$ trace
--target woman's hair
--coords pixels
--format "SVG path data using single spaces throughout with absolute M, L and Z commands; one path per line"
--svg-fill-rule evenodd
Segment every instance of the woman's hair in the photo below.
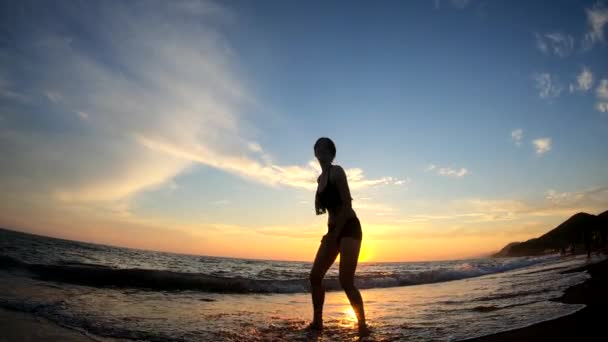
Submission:
M 316 150 L 318 146 L 321 142 L 326 142 L 328 145 L 332 154 L 332 159 L 335 158 L 336 154 L 336 148 L 334 143 L 330 138 L 326 137 L 321 137 L 319 138 L 318 138 L 314 145 L 314 150 Z

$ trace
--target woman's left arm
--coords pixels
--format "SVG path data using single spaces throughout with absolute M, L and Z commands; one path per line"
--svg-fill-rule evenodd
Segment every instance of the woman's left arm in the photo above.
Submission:
M 346 174 L 342 167 L 338 166 L 334 168 L 336 169 L 334 180 L 341 198 L 342 200 L 342 205 L 338 208 L 336 216 L 336 220 L 335 235 L 337 237 L 342 229 L 352 210 L 352 199 L 349 188 Z

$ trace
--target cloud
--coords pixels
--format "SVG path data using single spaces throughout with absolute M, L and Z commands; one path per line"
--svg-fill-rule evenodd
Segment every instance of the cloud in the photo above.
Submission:
M 469 172 L 466 168 L 454 169 L 447 167 L 445 168 L 440 168 L 438 172 L 438 174 L 443 176 L 458 177 L 462 177 L 468 174 Z
M 577 84 L 570 84 L 570 91 L 571 93 L 577 90 L 584 92 L 585 92 L 591 89 L 593 85 L 593 75 L 592 73 L 587 67 L 583 66 L 581 71 L 579 75 L 577 77 Z
M 253 142 L 249 142 L 248 145 L 248 147 L 251 151 L 256 152 L 262 152 L 262 147 L 257 143 Z
M 472 3 L 472 0 L 450 0 L 451 5 L 457 8 L 461 8 L 461 9 L 466 7 Z
M 540 98 L 550 100 L 554 98 L 558 97 L 563 89 L 557 78 L 548 73 L 536 73 L 532 76 L 536 83 L 536 88 L 538 89 Z
M 22 93 L 20 93 L 15 90 L 10 82 L 0 75 L 0 98 L 5 98 L 6 100 L 20 102 L 24 102 L 24 103 L 29 101 L 29 97 Z
M 61 94 L 55 91 L 46 91 L 45 94 L 48 99 L 52 102 L 54 103 L 58 103 L 62 98 Z
M 545 201 L 549 204 L 549 208 L 579 208 L 575 211 L 582 211 L 587 210 L 592 213 L 596 210 L 604 211 L 608 203 L 608 187 L 604 186 L 600 186 L 598 187 L 591 188 L 584 190 L 567 192 L 550 189 L 545 192 Z M 594 208 L 592 211 L 583 207 L 589 207 Z
M 258 105 L 237 72 L 238 62 L 221 30 L 234 18 L 227 9 L 210 2 L 184 1 L 165 4 L 162 11 L 152 6 L 140 6 L 134 3 L 96 2 L 93 10 L 86 4 L 57 3 L 56 10 L 48 11 L 34 3 L 24 3 L 25 11 L 29 6 L 35 20 L 18 20 L 10 38 L 20 44 L 18 49 L 0 48 L 4 60 L 12 67 L 0 85 L 3 99 L 14 93 L 39 94 L 36 102 L 26 109 L 8 113 L 0 130 L 0 189 L 11 190 L 3 194 L 8 199 L 16 194 L 46 203 L 49 198 L 65 204 L 79 202 L 105 202 L 108 208 L 125 213 L 129 200 L 139 193 L 171 185 L 175 177 L 197 165 L 213 167 L 253 181 L 271 186 L 283 185 L 314 190 L 319 169 L 314 162 L 303 165 L 280 165 L 251 136 L 258 131 L 253 123 L 260 119 L 246 114 L 246 108 Z M 352 189 L 401 182 L 391 177 L 368 179 L 360 168 L 348 168 L 346 172 Z M 55 132 L 39 128 L 51 121 L 56 125 L 70 125 L 75 119 L 86 120 L 80 131 Z M 88 33 L 86 37 L 65 30 L 62 22 L 76 22 Z M 10 123 L 19 121 L 37 123 L 26 129 Z M 8 17 L 22 18 L 15 13 L 3 13 Z
M 552 145 L 552 141 L 551 138 L 545 137 L 547 138 L 539 138 L 532 141 L 533 147 L 534 145 L 535 150 L 538 155 L 541 155 L 551 150 Z
M 514 142 L 517 146 L 521 146 L 521 142 L 523 138 L 523 130 L 521 129 L 516 129 L 511 132 L 511 137 Z
M 596 94 L 599 99 L 604 100 L 608 100 L 608 79 L 601 79 L 596 89 Z
M 571 216 L 577 212 L 583 211 L 596 214 L 605 211 L 608 206 L 608 186 L 603 185 L 576 191 L 567 192 L 550 189 L 543 194 L 544 201 L 532 201 L 512 199 L 470 198 L 456 199 L 437 205 L 430 203 L 425 204 L 426 207 L 441 208 L 441 210 L 435 210 L 430 214 L 418 214 L 394 217 L 392 221 L 396 223 L 420 223 L 435 221 L 454 221 L 463 224 L 504 221 L 528 220 L 532 217 Z
M 448 3 L 453 7 L 459 9 L 463 9 L 469 6 L 473 1 L 471 0 L 448 0 Z M 440 9 L 440 4 L 441 0 L 434 0 L 434 7 L 436 10 Z
M 398 180 L 397 180 L 393 183 L 396 185 L 406 185 L 411 183 L 411 179 L 407 178 L 404 179 Z
M 458 169 L 459 168 L 444 167 L 440 167 L 434 164 L 429 164 L 426 169 L 426 171 L 435 171 L 436 174 L 442 176 L 452 177 L 459 178 L 463 177 L 468 174 L 470 174 L 470 171 L 466 168 L 462 167 Z
M 592 48 L 596 43 L 605 43 L 604 28 L 608 22 L 608 9 L 598 2 L 591 8 L 585 9 L 587 17 L 587 21 L 589 30 L 584 36 L 582 43 L 584 49 L 588 49 Z
M 604 112 L 604 113 L 608 112 L 608 79 L 602 79 L 598 84 L 598 85 L 595 91 L 596 95 L 597 101 L 595 108 L 600 112 Z
M 574 38 L 571 36 L 556 32 L 543 34 L 535 33 L 536 39 L 536 45 L 539 50 L 546 54 L 554 54 L 561 57 L 565 57 L 571 54 L 574 49 Z
M 89 118 L 89 114 L 86 112 L 81 111 L 77 111 L 76 113 L 81 119 L 85 120 Z

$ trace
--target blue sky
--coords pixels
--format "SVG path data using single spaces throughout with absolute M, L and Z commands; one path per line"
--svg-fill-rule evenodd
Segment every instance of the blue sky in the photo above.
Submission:
M 508 1 L 447 0 L 441 1 L 386 1 L 372 6 L 366 2 L 310 2 L 280 1 L 248 2 L 175 1 L 112 2 L 76 1 L 3 3 L 1 12 L 0 75 L 1 225 L 16 229 L 83 240 L 189 253 L 308 260 L 325 228 L 326 216 L 315 216 L 312 201 L 319 171 L 311 148 L 319 136 L 330 136 L 337 145 L 336 163 L 347 169 L 355 209 L 363 222 L 369 260 L 403 260 L 466 257 L 499 248 L 508 241 L 536 236 L 580 210 L 598 213 L 608 208 L 608 157 L 608 4 L 600 1 L 542 1 L 517 5 Z

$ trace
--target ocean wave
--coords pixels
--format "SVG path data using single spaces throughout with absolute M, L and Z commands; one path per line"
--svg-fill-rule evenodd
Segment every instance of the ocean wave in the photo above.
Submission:
M 99 265 L 71 262 L 66 262 L 56 265 L 26 263 L 10 257 L 0 255 L 0 269 L 26 271 L 36 278 L 97 287 L 121 287 L 156 290 L 189 290 L 222 293 L 297 293 L 310 291 L 309 278 L 300 278 L 275 280 L 269 279 L 254 279 L 243 277 L 227 277 L 207 274 L 133 268 L 121 269 Z M 451 268 L 444 268 L 376 274 L 358 274 L 355 280 L 356 286 L 361 289 L 380 288 L 436 283 L 474 277 L 506 271 L 528 266 L 544 261 L 540 258 L 515 259 L 491 265 L 478 265 L 472 262 L 468 262 L 456 265 Z M 323 281 L 327 291 L 337 291 L 342 289 L 338 277 L 326 276 Z

